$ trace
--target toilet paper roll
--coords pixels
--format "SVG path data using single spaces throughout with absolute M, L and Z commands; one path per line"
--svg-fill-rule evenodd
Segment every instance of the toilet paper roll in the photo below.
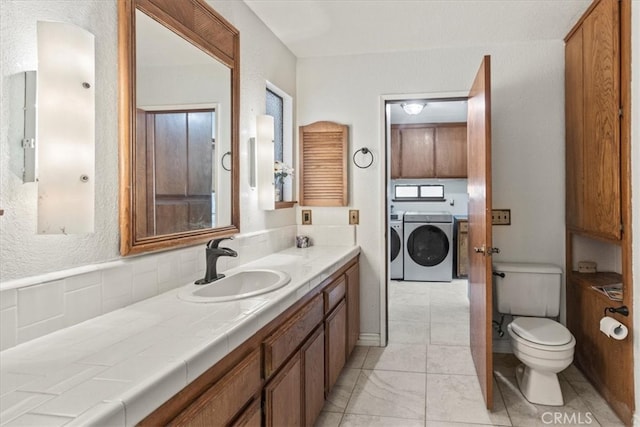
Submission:
M 618 340 L 622 340 L 627 337 L 628 331 L 627 327 L 615 319 L 611 317 L 605 316 L 600 321 L 600 330 L 608 337 Z

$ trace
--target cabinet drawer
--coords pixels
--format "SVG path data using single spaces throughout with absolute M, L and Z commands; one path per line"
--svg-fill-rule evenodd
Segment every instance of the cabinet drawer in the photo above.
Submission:
M 226 374 L 210 388 L 207 390 L 173 420 L 169 425 L 174 426 L 208 426 L 227 425 L 230 421 L 261 387 L 260 368 L 260 353 L 258 348 Z
M 325 288 L 323 292 L 324 296 L 324 312 L 329 313 L 344 297 L 346 293 L 346 281 L 343 275 L 332 284 Z
M 316 327 L 323 319 L 323 296 L 319 294 L 313 298 L 310 302 L 298 311 L 279 328 L 264 341 L 264 361 L 265 377 L 267 378 L 282 365 L 291 354 L 301 345 L 304 340 Z

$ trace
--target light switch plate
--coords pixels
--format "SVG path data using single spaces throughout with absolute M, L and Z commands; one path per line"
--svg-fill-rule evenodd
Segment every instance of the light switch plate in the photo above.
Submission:
M 492 225 L 511 225 L 511 218 L 510 209 L 492 209 Z
M 349 210 L 349 224 L 351 225 L 355 225 L 359 224 L 359 210 Z
M 305 225 L 311 225 L 312 223 L 312 214 L 311 210 L 302 210 L 302 224 Z

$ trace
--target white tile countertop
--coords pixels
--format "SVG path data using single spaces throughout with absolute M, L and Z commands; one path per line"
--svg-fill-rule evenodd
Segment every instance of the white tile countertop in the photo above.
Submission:
M 273 292 L 241 300 L 217 303 L 193 303 L 178 299 L 179 288 L 0 352 L 0 425 L 5 426 L 133 426 L 234 349 L 359 253 L 358 246 L 314 246 L 306 249 L 291 248 L 226 271 L 226 275 L 249 268 L 275 269 L 288 273 L 292 277 L 289 284 Z

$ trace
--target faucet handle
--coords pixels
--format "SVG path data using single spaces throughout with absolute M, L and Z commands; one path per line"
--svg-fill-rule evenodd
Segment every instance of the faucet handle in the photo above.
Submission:
M 207 244 L 207 248 L 218 248 L 220 243 L 225 240 L 233 240 L 233 237 L 227 237 L 223 238 L 215 239 L 210 240 Z

